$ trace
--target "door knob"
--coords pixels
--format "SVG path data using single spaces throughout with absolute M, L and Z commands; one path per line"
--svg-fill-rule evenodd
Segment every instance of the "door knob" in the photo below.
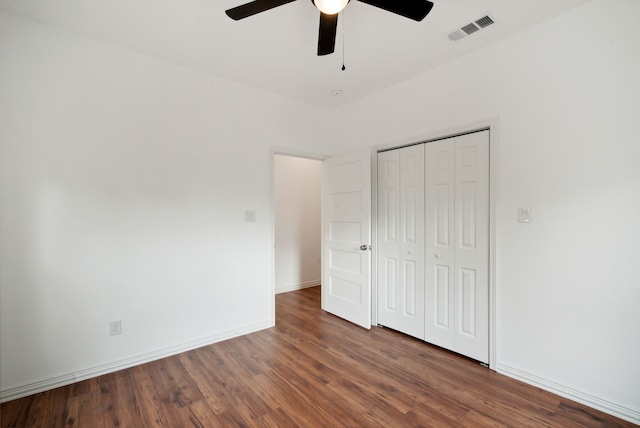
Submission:
M 368 249 L 368 246 L 364 244 L 360 246 L 360 250 L 365 251 Z
M 435 258 L 441 258 L 441 254 L 435 254 Z

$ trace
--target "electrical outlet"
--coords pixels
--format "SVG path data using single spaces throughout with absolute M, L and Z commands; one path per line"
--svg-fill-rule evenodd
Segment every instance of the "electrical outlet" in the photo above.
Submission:
M 109 325 L 109 332 L 110 336 L 119 335 L 121 334 L 121 320 L 117 320 L 115 321 L 111 321 Z

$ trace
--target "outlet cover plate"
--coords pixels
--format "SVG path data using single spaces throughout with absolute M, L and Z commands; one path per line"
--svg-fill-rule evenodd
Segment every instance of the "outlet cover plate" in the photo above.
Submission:
M 119 335 L 121 334 L 121 320 L 117 320 L 115 321 L 111 321 L 109 325 L 109 332 L 110 336 Z

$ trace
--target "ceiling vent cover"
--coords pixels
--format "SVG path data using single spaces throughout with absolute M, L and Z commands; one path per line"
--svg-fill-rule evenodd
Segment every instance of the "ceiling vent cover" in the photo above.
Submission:
M 472 34 L 475 32 L 480 30 L 480 28 L 473 23 L 471 23 L 461 28 L 467 35 L 471 35 Z
M 475 24 L 481 28 L 485 28 L 488 26 L 493 24 L 495 22 L 489 16 L 485 16 L 475 21 Z
M 452 41 L 458 41 L 465 37 L 474 33 L 491 25 L 495 23 L 494 19 L 487 15 L 486 15 L 468 24 L 448 34 L 447 37 Z
M 467 35 L 461 30 L 456 30 L 448 35 L 448 38 L 452 41 L 457 41 L 465 37 Z

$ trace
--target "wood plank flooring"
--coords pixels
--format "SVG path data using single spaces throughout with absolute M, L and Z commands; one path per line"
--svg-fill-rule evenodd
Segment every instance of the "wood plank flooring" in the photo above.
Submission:
M 390 330 L 380 328 L 362 329 L 320 310 L 320 287 L 276 295 L 277 326 L 272 328 L 118 372 L 2 404 L 0 426 L 5 427 L 230 427 L 604 427 L 626 427 L 635 425 L 498 374 L 472 361 Z

